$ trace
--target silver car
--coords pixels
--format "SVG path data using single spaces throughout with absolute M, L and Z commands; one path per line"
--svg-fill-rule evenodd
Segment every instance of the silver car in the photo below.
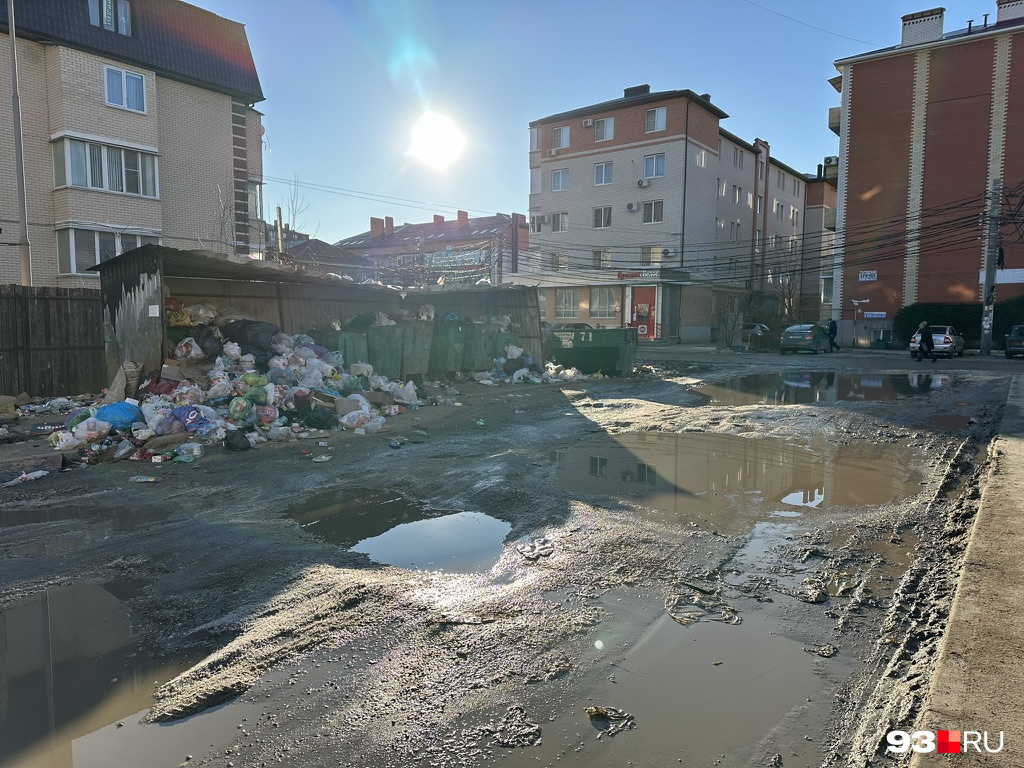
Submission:
M 936 354 L 943 354 L 951 358 L 955 356 L 963 356 L 965 344 L 964 337 L 956 332 L 954 326 L 942 325 L 933 325 L 932 329 L 933 349 Z M 909 350 L 912 357 L 916 357 L 920 346 L 920 333 L 915 333 L 910 342 Z

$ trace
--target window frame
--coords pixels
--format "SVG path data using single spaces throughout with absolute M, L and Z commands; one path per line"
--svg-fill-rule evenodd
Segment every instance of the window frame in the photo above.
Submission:
M 642 224 L 656 224 L 664 222 L 664 200 L 643 201 L 642 216 Z
M 551 213 L 551 232 L 564 232 L 568 230 L 568 211 L 561 211 Z
M 615 310 L 616 304 L 615 289 L 610 286 L 591 286 L 589 290 L 589 317 L 596 319 L 613 319 L 617 316 Z M 604 297 L 607 301 L 601 300 L 600 297 Z
M 141 114 L 147 114 L 145 74 L 107 65 L 103 65 L 104 97 L 105 105 L 111 107 Z M 141 91 L 142 105 L 140 109 L 129 105 L 129 90 L 128 85 L 129 77 L 138 78 L 141 83 Z M 110 75 L 114 73 L 118 74 L 120 82 L 120 100 L 112 101 L 110 90 Z
M 552 192 L 560 192 L 569 190 L 569 168 L 553 169 L 551 175 L 551 188 Z
M 594 120 L 595 138 L 595 142 L 610 141 L 614 139 L 614 117 L 599 118 Z M 603 130 L 604 136 L 600 135 Z
M 53 178 L 55 190 L 64 187 L 108 192 L 155 200 L 160 200 L 159 169 L 159 157 L 155 152 L 131 147 L 126 147 L 68 136 L 63 136 L 52 141 L 51 154 L 53 161 Z M 129 189 L 129 173 L 134 170 L 137 177 L 137 192 Z M 137 161 L 137 168 L 129 168 L 128 157 L 133 155 Z M 83 178 L 75 179 L 79 172 L 84 174 Z M 80 155 L 79 161 L 76 166 L 75 157 Z
M 600 186 L 609 185 L 613 183 L 613 161 L 604 161 L 599 163 L 594 163 L 594 186 Z M 598 180 L 599 172 L 600 168 L 600 173 L 601 181 Z
M 552 149 L 564 149 L 569 147 L 570 134 L 568 125 L 563 125 L 561 126 L 556 126 L 552 128 Z
M 610 228 L 612 225 L 612 206 L 598 206 L 593 208 L 594 214 L 594 221 L 593 228 L 597 229 L 606 228 Z
M 570 288 L 556 288 L 555 293 L 555 319 L 578 319 L 579 315 L 580 299 L 579 288 Z
M 55 231 L 57 246 L 57 266 L 58 276 L 100 277 L 97 272 L 88 271 L 88 268 L 113 258 L 122 253 L 148 243 L 159 244 L 160 239 L 158 235 L 135 232 L 118 232 L 115 228 L 103 229 L 93 229 L 85 227 L 63 227 Z M 89 256 L 90 261 L 84 266 L 79 265 L 83 255 L 79 253 L 80 242 L 79 235 L 91 235 L 93 251 Z M 125 247 L 125 238 L 133 238 L 135 243 L 131 248 Z M 107 250 L 113 249 L 104 259 L 102 254 L 105 240 L 108 244 Z
M 644 179 L 662 178 L 665 174 L 665 152 L 644 155 Z M 648 161 L 650 161 L 651 167 L 649 176 Z
M 592 258 L 591 267 L 598 270 L 611 269 L 611 255 L 609 251 L 601 249 L 594 249 L 592 252 Z
M 651 133 L 666 130 L 667 120 L 667 107 L 661 106 L 645 110 L 645 133 Z

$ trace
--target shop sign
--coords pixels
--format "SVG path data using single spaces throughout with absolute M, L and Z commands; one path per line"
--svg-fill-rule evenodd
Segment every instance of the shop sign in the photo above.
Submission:
M 859 276 L 858 278 L 860 282 L 872 282 L 877 281 L 877 270 L 864 270 L 859 272 Z
M 635 279 L 657 279 L 661 276 L 659 270 L 640 270 L 642 271 L 626 272 L 619 272 L 616 278 L 620 280 Z
M 865 311 L 862 316 L 866 319 L 885 319 L 887 313 L 883 311 Z

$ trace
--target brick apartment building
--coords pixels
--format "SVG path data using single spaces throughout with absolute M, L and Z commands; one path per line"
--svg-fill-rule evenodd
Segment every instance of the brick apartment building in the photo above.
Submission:
M 994 20 L 987 13 L 952 32 L 944 33 L 944 10 L 939 8 L 903 16 L 901 44 L 836 61 L 840 76 L 831 81 L 841 93 L 841 106 L 830 110 L 830 126 L 840 137 L 838 200 L 837 265 L 834 275 L 837 314 L 841 309 L 841 333 L 850 339 L 853 324 L 859 320 L 859 340 L 889 337 L 895 312 L 917 302 L 981 302 L 986 251 L 990 245 L 985 223 L 993 182 L 1001 180 L 1003 187 L 1001 210 L 1005 223 L 994 246 L 1003 245 L 1006 267 L 995 274 L 999 300 L 1024 294 L 1024 254 L 1019 233 L 1006 214 L 1020 203 L 1024 176 L 1024 155 L 1010 151 L 1024 136 L 1024 0 L 997 0 Z
M 98 276 L 86 268 L 138 245 L 155 242 L 178 248 L 247 253 L 258 235 L 262 178 L 262 131 L 260 115 L 251 105 L 264 99 L 243 26 L 178 0 L 15 0 L 15 22 L 33 285 L 98 288 Z M 9 182 L 0 188 L 0 283 L 20 282 L 19 221 L 11 111 L 0 122 L 0 166 Z M 11 94 L 12 78 L 10 55 L 0 56 L 0 93 Z M 0 9 L 0 47 L 10 50 L 6 2 Z
M 553 323 L 580 321 L 603 326 L 636 326 L 642 339 L 705 342 L 734 335 L 743 322 L 762 320 L 754 314 L 780 313 L 796 320 L 818 321 L 821 310 L 820 264 L 831 264 L 834 192 L 824 173 L 806 176 L 771 156 L 769 143 L 759 138 L 750 143 L 720 127 L 726 113 L 712 103 L 709 95 L 686 90 L 653 92 L 645 85 L 625 89 L 623 97 L 550 116 L 530 123 L 530 226 L 532 246 L 508 280 L 539 286 L 544 319 Z
M 446 220 L 443 215 L 434 215 L 432 222 L 395 225 L 393 217 L 371 217 L 369 231 L 336 242 L 335 246 L 362 257 L 375 265 L 377 278 L 387 284 L 406 286 L 429 286 L 441 279 L 446 283 L 475 283 L 483 279 L 495 284 L 507 281 L 507 273 L 513 269 L 514 252 L 529 247 L 529 233 L 524 217 L 518 214 L 498 214 L 480 217 L 470 217 L 467 211 L 458 210 L 455 219 Z

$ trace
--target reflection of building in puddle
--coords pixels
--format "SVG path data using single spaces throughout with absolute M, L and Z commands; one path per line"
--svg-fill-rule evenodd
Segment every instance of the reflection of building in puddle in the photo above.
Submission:
M 822 445 L 815 449 L 772 439 L 753 439 L 732 435 L 704 433 L 640 433 L 592 437 L 555 455 L 560 467 L 556 483 L 560 488 L 591 494 L 603 494 L 624 499 L 640 497 L 644 505 L 670 515 L 690 515 L 703 519 L 713 516 L 717 527 L 765 516 L 778 504 L 822 510 L 835 507 L 875 505 L 910 496 L 919 490 L 906 468 L 906 448 L 866 444 Z
M 12 764 L 7 761 L 20 753 L 17 764 L 27 766 L 70 766 L 70 734 L 60 737 L 61 729 L 81 717 L 110 694 L 112 679 L 124 674 L 124 657 L 133 639 L 129 613 L 124 604 L 97 584 L 79 583 L 54 587 L 14 603 L 0 614 L 0 732 L 8 734 L 0 742 L 0 764 Z M 139 679 L 136 686 L 148 694 L 150 679 Z
M 694 388 L 692 392 L 705 396 L 713 403 L 726 406 L 746 406 L 760 404 L 772 404 L 776 405 L 825 403 L 847 400 L 894 401 L 901 396 L 925 394 L 933 389 L 949 386 L 952 380 L 949 376 L 922 374 L 850 374 L 814 371 L 788 371 L 783 373 L 749 375 L 718 384 L 709 384 Z

